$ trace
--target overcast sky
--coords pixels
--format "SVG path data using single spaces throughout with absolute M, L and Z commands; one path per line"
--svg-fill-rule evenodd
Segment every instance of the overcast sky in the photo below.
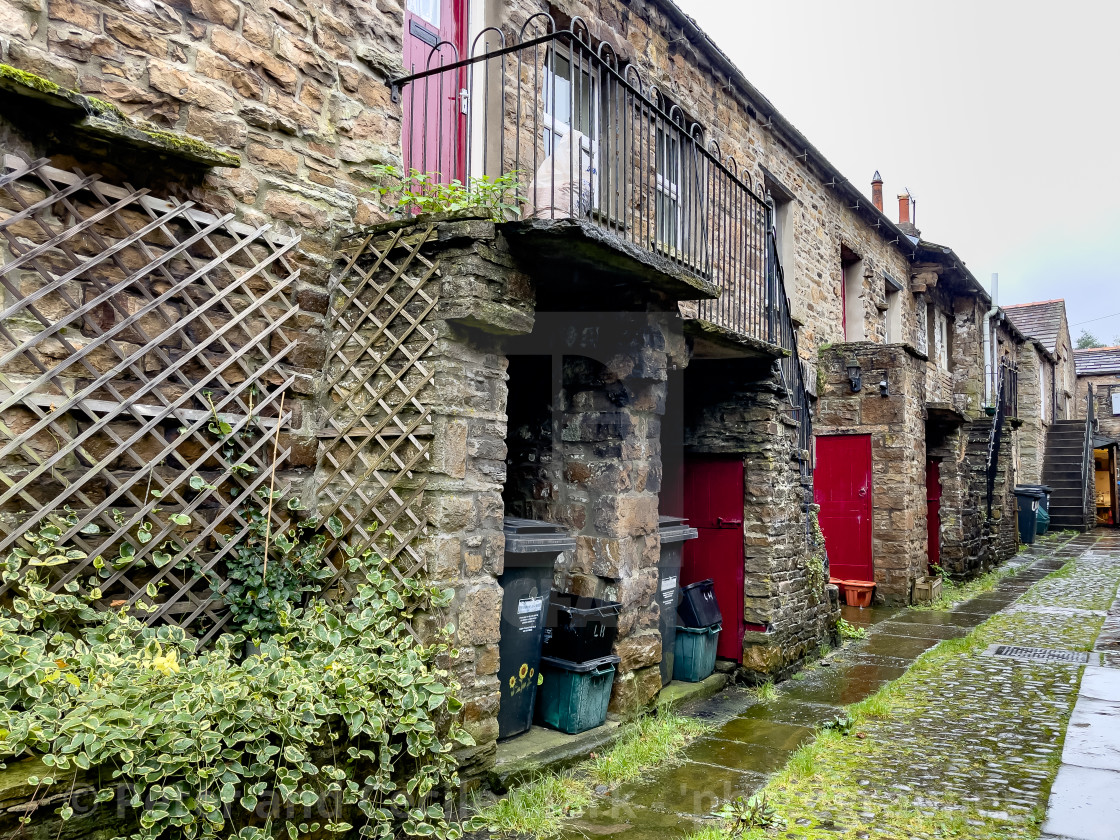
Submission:
M 1065 298 L 1074 339 L 1086 328 L 1106 343 L 1120 343 L 1120 274 L 1116 235 L 1120 225 L 1120 2 L 964 0 L 905 2 L 878 0 L 676 0 L 738 65 L 747 77 L 847 178 L 870 194 L 870 179 L 877 168 L 883 176 L 886 214 L 897 220 L 897 194 L 908 187 L 917 199 L 916 221 L 925 239 L 951 246 L 984 284 L 998 271 L 1000 304 Z

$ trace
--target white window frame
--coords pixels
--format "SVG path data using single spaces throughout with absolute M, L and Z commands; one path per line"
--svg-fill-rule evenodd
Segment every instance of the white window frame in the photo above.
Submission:
M 580 106 L 575 100 L 571 76 L 573 61 L 585 78 L 590 94 L 588 104 L 588 132 L 581 132 L 579 156 L 577 167 L 582 182 L 584 173 L 588 173 L 591 187 L 591 208 L 599 207 L 598 157 L 599 153 L 599 104 L 600 86 L 598 81 L 590 70 L 583 68 L 578 53 L 564 55 L 554 50 L 550 50 L 544 64 L 541 111 L 542 129 L 541 139 L 546 157 L 553 154 L 560 141 L 572 133 L 571 116 L 577 114 Z M 556 100 L 565 95 L 569 106 L 569 121 L 554 118 L 553 109 L 554 90 Z M 567 64 L 567 77 L 553 70 L 559 60 Z M 581 182 L 579 193 L 583 195 Z

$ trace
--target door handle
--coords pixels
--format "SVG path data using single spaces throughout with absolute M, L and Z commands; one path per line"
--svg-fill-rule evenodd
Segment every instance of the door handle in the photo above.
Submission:
M 861 488 L 858 494 L 861 498 L 866 497 L 867 493 L 867 492 L 866 488 Z
M 723 528 L 724 527 L 736 527 L 742 525 L 742 519 L 725 519 L 722 517 L 717 517 L 716 521 L 717 527 Z

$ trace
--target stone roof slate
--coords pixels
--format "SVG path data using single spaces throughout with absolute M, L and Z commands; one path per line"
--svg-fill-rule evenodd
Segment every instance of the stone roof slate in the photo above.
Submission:
M 1105 347 L 1107 348 L 1074 349 L 1074 356 L 1077 375 L 1081 376 L 1114 373 L 1120 373 L 1120 347 Z
M 1065 305 L 1063 299 L 1006 306 L 1001 307 L 1019 330 L 1029 337 L 1037 339 L 1052 353 L 1056 353 L 1056 347 L 1062 324 L 1065 319 Z

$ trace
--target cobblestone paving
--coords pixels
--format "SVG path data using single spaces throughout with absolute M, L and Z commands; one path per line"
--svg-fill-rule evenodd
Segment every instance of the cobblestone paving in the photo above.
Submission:
M 1059 761 L 1064 730 L 1076 696 L 1082 669 L 1072 665 L 1024 662 L 984 655 L 987 646 L 997 643 L 1056 649 L 1091 650 L 1120 584 L 1120 540 L 1095 534 L 1053 537 L 1015 559 L 1025 569 L 1001 582 L 997 589 L 949 612 L 867 611 L 851 617 L 869 626 L 872 637 L 828 658 L 831 667 L 815 666 L 780 687 L 777 698 L 764 703 L 745 690 L 727 692 L 693 711 L 714 723 L 712 735 L 690 746 L 677 766 L 655 772 L 641 782 L 613 790 L 572 825 L 567 837 L 607 834 L 623 838 L 679 837 L 718 825 L 706 816 L 719 801 L 758 790 L 840 707 L 861 700 L 890 682 L 881 717 L 867 717 L 848 738 L 831 737 L 803 776 L 780 773 L 767 790 L 789 821 L 788 828 L 759 837 L 817 838 L 1034 838 Z M 905 670 L 924 651 L 947 639 L 946 646 Z

